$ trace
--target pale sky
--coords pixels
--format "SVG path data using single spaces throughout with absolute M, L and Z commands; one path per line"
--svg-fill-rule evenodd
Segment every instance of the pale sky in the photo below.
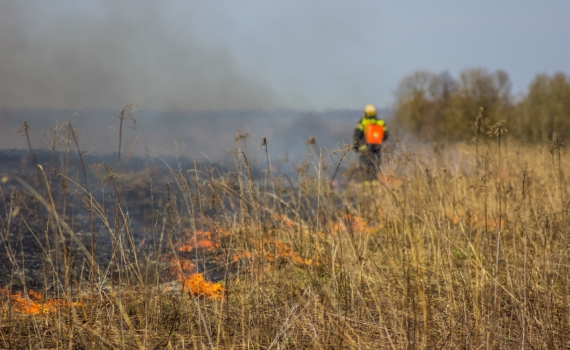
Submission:
M 537 73 L 570 72 L 570 1 L 483 0 L 471 1 L 377 1 L 299 0 L 277 1 L 248 0 L 204 1 L 174 0 L 88 0 L 0 0 L 0 107 L 99 108 L 119 109 L 131 102 L 142 108 L 188 110 L 253 109 L 315 109 L 359 108 L 368 103 L 390 108 L 399 80 L 415 70 L 449 71 L 455 77 L 464 68 L 482 67 L 492 70 L 503 69 L 510 75 L 514 94 L 522 93 Z

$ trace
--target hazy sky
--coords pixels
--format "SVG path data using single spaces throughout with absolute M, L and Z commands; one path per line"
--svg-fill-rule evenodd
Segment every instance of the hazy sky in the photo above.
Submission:
M 481 67 L 506 70 L 511 77 L 514 93 L 523 92 L 537 73 L 570 72 L 570 0 L 530 1 L 522 0 L 432 1 L 246 0 L 239 1 L 141 0 L 0 0 L 0 107 L 101 108 L 119 109 L 130 101 L 142 108 L 188 110 L 271 108 L 313 109 L 359 108 L 368 103 L 389 107 L 398 83 L 407 74 L 417 69 L 448 71 L 455 76 L 464 68 Z

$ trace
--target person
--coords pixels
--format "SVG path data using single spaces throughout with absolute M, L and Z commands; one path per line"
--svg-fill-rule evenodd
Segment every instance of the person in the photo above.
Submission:
M 362 117 L 355 127 L 353 139 L 353 146 L 355 151 L 360 153 L 360 167 L 365 181 L 377 180 L 377 174 L 380 169 L 381 161 L 381 143 L 386 140 L 388 136 L 388 130 L 383 120 L 377 118 L 377 112 L 374 105 L 369 104 L 364 108 L 364 112 Z

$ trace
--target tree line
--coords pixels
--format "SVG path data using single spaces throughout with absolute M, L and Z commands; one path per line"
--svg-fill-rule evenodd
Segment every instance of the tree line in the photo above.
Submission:
M 481 68 L 463 70 L 457 79 L 446 72 L 438 74 L 427 71 L 417 71 L 405 77 L 400 83 L 396 91 L 394 114 L 397 123 L 417 136 L 426 139 L 457 141 L 472 138 L 477 128 L 481 129 L 500 121 L 505 121 L 510 134 L 524 141 L 535 142 L 551 140 L 554 133 L 565 139 L 570 135 L 570 77 L 563 73 L 556 73 L 552 75 L 542 74 L 537 75 L 530 84 L 527 93 L 516 99 L 511 92 L 511 82 L 507 73 L 501 69 L 494 72 Z

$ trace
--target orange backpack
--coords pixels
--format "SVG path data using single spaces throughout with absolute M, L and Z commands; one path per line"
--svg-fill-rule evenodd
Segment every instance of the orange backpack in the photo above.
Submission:
M 384 130 L 383 126 L 380 125 L 368 124 L 365 129 L 365 139 L 367 144 L 379 145 L 382 143 L 384 136 Z

